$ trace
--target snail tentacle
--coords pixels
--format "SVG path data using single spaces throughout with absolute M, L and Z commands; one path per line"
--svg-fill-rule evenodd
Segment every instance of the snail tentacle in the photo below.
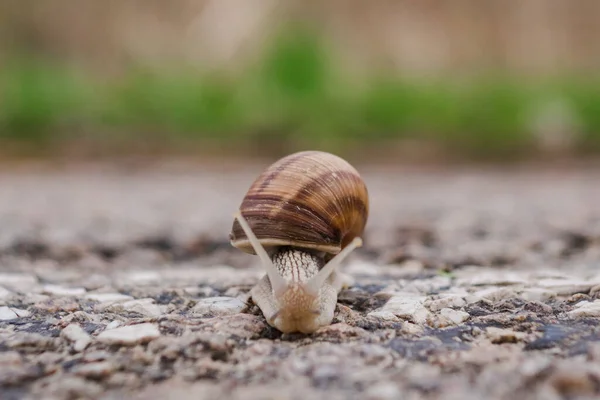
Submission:
M 234 215 L 234 216 L 239 222 L 241 226 L 257 254 L 260 258 L 269 278 L 274 292 L 276 296 L 282 295 L 287 289 L 287 284 L 284 279 L 280 276 L 271 259 L 264 248 L 254 234 L 246 220 L 242 215 L 241 211 L 238 210 Z
M 304 289 L 310 294 L 317 296 L 322 285 L 348 255 L 357 248 L 362 247 L 362 239 L 357 237 L 340 252 L 336 255 L 313 277 L 304 285 Z

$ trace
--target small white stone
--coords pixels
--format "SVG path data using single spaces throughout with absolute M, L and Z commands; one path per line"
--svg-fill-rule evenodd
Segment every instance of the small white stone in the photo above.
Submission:
M 12 311 L 20 318 L 24 318 L 29 317 L 31 316 L 31 312 L 27 310 L 24 310 L 15 308 L 11 308 Z
M 520 293 L 520 297 L 528 301 L 538 301 L 543 302 L 556 297 L 556 292 L 548 289 L 540 288 L 525 288 Z
M 404 285 L 405 283 L 401 281 L 395 281 L 390 283 L 384 287 L 372 295 L 376 297 L 389 298 L 398 295 L 403 295 L 411 297 L 418 297 L 423 296 L 419 293 L 415 292 L 406 292 L 401 289 L 401 285 Z
M 469 269 L 462 272 L 469 275 L 460 278 L 455 281 L 458 286 L 483 286 L 492 285 L 496 286 L 509 285 L 516 285 L 529 283 L 526 277 L 519 273 L 507 271 L 482 271 L 479 267 L 474 270 Z
M 122 325 L 121 321 L 115 320 L 106 325 L 106 326 L 105 330 L 109 330 L 117 328 Z
M 567 314 L 571 317 L 600 317 L 600 300 L 596 300 L 592 302 L 587 301 L 583 301 L 575 305 L 576 308 Z
M 212 297 L 199 300 L 197 304 L 192 309 L 193 314 L 208 314 L 219 315 L 219 316 L 236 314 L 241 312 L 247 305 L 240 298 L 227 297 L 221 296 L 223 297 Z
M 134 271 L 123 275 L 121 280 L 127 283 L 142 284 L 147 284 L 160 282 L 162 276 L 158 272 L 154 271 Z
M 4 352 L 0 352 L 0 367 L 2 367 L 19 366 L 23 364 L 23 360 L 21 355 L 16 351 L 2 351 Z
M 437 311 L 441 310 L 445 308 L 462 307 L 466 305 L 467 303 L 463 295 L 454 295 L 450 296 L 446 296 L 442 298 L 434 300 L 428 301 L 426 304 L 431 311 Z
M 532 272 L 529 278 L 533 281 L 538 282 L 543 279 L 552 279 L 569 280 L 573 278 L 573 276 L 568 274 L 563 271 L 557 269 L 547 268 L 549 269 L 537 270 Z M 562 244 L 561 247 L 562 249 Z
M 18 315 L 12 310 L 9 307 L 5 306 L 1 306 L 0 309 L 0 320 L 4 320 L 2 321 L 17 319 Z
M 80 287 L 71 288 L 55 285 L 48 284 L 44 285 L 42 291 L 43 293 L 58 296 L 81 296 L 85 294 L 86 290 Z
M 103 303 L 110 303 L 126 301 L 135 299 L 131 296 L 125 295 L 118 293 L 90 293 L 86 295 L 85 294 L 85 298 Z
M 160 337 L 160 332 L 157 324 L 143 323 L 136 325 L 131 325 L 103 331 L 97 336 L 97 340 L 102 343 L 113 344 L 132 345 L 140 343 L 144 343 Z
M 113 363 L 108 361 L 103 361 L 86 364 L 81 364 L 76 366 L 72 371 L 77 375 L 92 378 L 103 378 L 111 375 L 115 371 L 115 367 Z
M 73 343 L 73 349 L 78 352 L 82 351 L 90 344 L 92 340 L 89 334 L 82 329 L 79 325 L 75 324 L 70 324 L 61 331 L 61 336 Z
M 251 295 L 250 291 L 246 291 L 242 288 L 238 287 L 230 287 L 230 288 L 226 290 L 223 294 L 224 297 L 232 297 L 237 298 L 245 302 L 246 302 L 250 299 Z
M 155 300 L 151 298 L 146 298 L 144 299 L 139 299 L 131 300 L 121 304 L 122 308 L 127 311 L 135 312 L 145 316 L 152 317 L 158 317 L 163 314 L 159 306 L 155 304 Z
M 470 315 L 464 311 L 454 310 L 450 308 L 445 308 L 441 310 L 440 311 L 440 315 L 446 319 L 457 325 L 465 321 L 469 318 Z
M 187 294 L 198 297 L 208 297 L 212 294 L 214 293 L 214 289 L 208 286 L 203 286 L 201 287 L 195 286 L 193 287 L 188 287 L 184 288 L 184 290 Z
M 11 289 L 15 291 L 19 291 L 23 292 L 28 291 L 38 284 L 38 279 L 33 275 L 17 273 L 0 273 L 0 281 L 5 288 Z
M 60 320 L 60 325 L 65 326 L 75 321 L 84 322 L 92 322 L 97 323 L 101 321 L 101 316 L 94 314 L 89 314 L 83 311 L 75 311 L 77 312 L 70 313 L 64 316 Z
M 416 323 L 423 324 L 431 317 L 431 313 L 425 307 L 423 303 L 427 297 L 419 296 L 413 296 L 409 297 L 401 296 L 394 296 L 388 300 L 388 301 L 380 311 L 390 312 L 399 317 L 409 319 Z
M 209 286 L 220 285 L 225 286 L 248 285 L 256 282 L 256 279 L 261 277 L 265 273 L 255 269 L 249 269 L 242 271 L 238 268 L 221 265 L 199 268 L 195 265 L 187 267 L 170 268 L 160 272 L 160 280 L 163 284 L 167 284 L 173 286 L 178 286 L 182 284 L 187 286 L 201 283 Z
M 432 278 L 420 280 L 416 280 L 412 281 L 403 288 L 403 290 L 417 293 L 426 294 L 433 292 L 439 291 L 440 289 L 449 287 L 451 283 L 451 279 L 446 276 L 437 276 Z
M 390 266 L 393 268 L 399 269 L 403 271 L 404 275 L 415 275 L 421 273 L 425 269 L 425 265 L 420 260 L 410 259 L 412 260 L 407 260 L 397 265 Z
M 348 264 L 344 270 L 346 273 L 354 275 L 365 275 L 370 276 L 377 275 L 381 273 L 379 268 L 376 264 L 364 262 L 353 262 Z
M 108 276 L 100 274 L 92 274 L 85 276 L 80 282 L 81 286 L 85 287 L 89 291 L 100 289 L 100 288 L 110 286 L 112 282 L 111 278 Z
M 411 335 L 419 335 L 423 334 L 424 330 L 422 326 L 406 321 L 402 324 L 402 332 Z
M 393 313 L 388 311 L 374 311 L 369 313 L 368 312 L 368 316 L 379 319 L 387 321 L 398 321 L 398 317 Z
M 1 286 L 0 287 L 0 300 L 6 299 L 7 298 L 14 294 L 13 293 L 5 288 Z
M 515 291 L 512 289 L 501 287 L 491 287 L 476 292 L 472 295 L 477 299 L 485 299 L 496 302 L 512 298 L 518 297 Z M 475 300 L 471 298 L 467 298 L 467 302 L 471 302 L 468 300 Z
M 596 284 L 592 281 L 579 280 L 571 279 L 543 279 L 538 282 L 537 285 L 543 288 L 549 289 L 555 291 L 559 295 L 571 295 L 576 293 L 580 293 L 587 292 Z
M 517 342 L 522 340 L 526 338 L 526 334 L 522 332 L 518 332 L 508 329 L 504 329 L 493 327 L 487 327 L 486 330 L 486 336 L 494 343 L 498 343 Z

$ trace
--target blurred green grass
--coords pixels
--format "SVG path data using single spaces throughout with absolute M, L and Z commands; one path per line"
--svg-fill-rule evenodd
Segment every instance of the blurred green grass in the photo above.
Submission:
M 103 79 L 36 58 L 15 57 L 0 70 L 0 141 L 19 142 L 41 147 L 76 141 L 84 132 L 87 139 L 99 143 L 118 140 L 123 147 L 141 139 L 160 143 L 166 146 L 176 143 L 221 143 L 225 149 L 252 146 L 266 149 L 297 146 L 330 149 L 379 144 L 404 140 L 421 140 L 461 154 L 508 157 L 535 149 L 541 136 L 563 131 L 572 136 L 572 145 L 575 150 L 600 151 L 600 81 L 592 78 L 558 77 L 538 81 L 507 76 L 474 77 L 468 80 L 428 79 L 410 79 L 389 74 L 374 74 L 359 81 L 348 75 L 330 59 L 328 50 L 315 36 L 295 33 L 282 35 L 276 40 L 256 66 L 239 75 L 228 75 L 214 72 L 204 73 L 188 68 L 159 72 L 148 69 L 133 69 L 115 79 Z

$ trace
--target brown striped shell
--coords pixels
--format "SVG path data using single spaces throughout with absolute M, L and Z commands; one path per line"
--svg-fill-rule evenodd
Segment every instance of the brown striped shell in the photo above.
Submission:
M 264 247 L 281 246 L 293 246 L 298 248 L 313 249 L 330 254 L 337 254 L 356 237 L 361 235 L 367 222 L 369 207 L 368 191 L 360 175 L 348 162 L 337 156 L 328 153 L 316 151 L 305 151 L 286 156 L 270 166 L 255 180 L 243 200 L 240 209 L 256 236 Z M 231 244 L 241 250 L 251 254 L 255 253 L 237 220 L 235 219 L 230 236 Z

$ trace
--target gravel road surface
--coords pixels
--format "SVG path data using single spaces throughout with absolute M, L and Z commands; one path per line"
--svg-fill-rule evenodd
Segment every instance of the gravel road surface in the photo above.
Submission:
M 540 399 L 594 399 L 600 394 L 600 168 L 482 170 L 469 169 L 427 170 L 359 166 L 371 193 L 371 212 L 365 235 L 365 246 L 352 255 L 342 268 L 355 279 L 355 285 L 341 293 L 333 324 L 311 335 L 284 335 L 267 325 L 259 309 L 248 300 L 248 291 L 263 274 L 257 259 L 232 248 L 227 241 L 233 213 L 249 185 L 265 165 L 251 164 L 224 168 L 175 165 L 153 168 L 92 166 L 46 171 L 21 169 L 0 171 L 0 399 L 309 399 Z

